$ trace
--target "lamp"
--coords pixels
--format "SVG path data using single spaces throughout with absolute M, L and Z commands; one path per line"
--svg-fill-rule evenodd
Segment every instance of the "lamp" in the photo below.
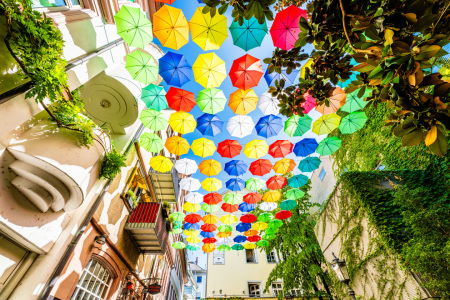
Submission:
M 349 282 L 350 284 L 350 279 L 348 273 L 348 271 L 345 260 L 341 260 L 337 257 L 335 255 L 333 251 L 332 254 L 334 258 L 331 262 L 330 261 L 331 266 L 339 280 L 347 286 L 349 295 L 352 300 L 356 300 L 355 293 L 350 287 Z
M 128 281 L 126 285 L 126 287 L 129 291 L 130 290 L 133 288 L 133 283 L 130 281 Z
M 95 242 L 100 245 L 104 245 L 106 242 L 106 240 L 107 234 L 102 234 L 104 235 L 96 236 L 94 239 Z

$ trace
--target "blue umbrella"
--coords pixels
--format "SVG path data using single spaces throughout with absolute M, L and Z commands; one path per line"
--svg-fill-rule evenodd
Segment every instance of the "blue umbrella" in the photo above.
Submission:
M 291 73 L 287 75 L 287 67 L 283 67 L 282 69 L 281 67 L 281 74 L 276 73 L 275 71 L 271 73 L 269 73 L 269 69 L 266 70 L 264 77 L 269 87 L 270 86 L 275 86 L 275 82 L 277 79 L 279 83 L 281 79 L 284 79 L 285 83 L 285 87 L 289 86 L 294 84 L 296 78 L 299 73 L 300 69 L 293 69 Z
M 224 169 L 229 175 L 234 176 L 239 176 L 245 174 L 247 170 L 248 166 L 241 160 L 234 160 L 227 162 Z
M 215 233 L 213 232 L 208 232 L 202 231 L 201 230 L 200 235 L 205 238 L 210 238 L 215 236 Z
M 159 73 L 164 80 L 167 84 L 176 86 L 180 87 L 191 80 L 192 68 L 184 57 L 183 55 L 168 51 L 164 56 L 159 59 Z
M 239 178 L 233 178 L 235 179 L 231 179 L 226 182 L 226 187 L 232 191 L 241 191 L 245 186 L 245 181 Z
M 244 202 L 239 205 L 239 210 L 243 212 L 249 212 L 255 210 L 256 204 L 252 204 Z
M 186 230 L 188 229 L 199 230 L 201 227 L 202 226 L 198 223 L 192 223 L 186 222 L 184 225 L 184 229 Z
M 236 230 L 240 232 L 244 232 L 249 230 L 250 228 L 251 230 L 252 225 L 249 223 L 240 223 L 236 226 Z
M 319 168 L 321 161 L 318 157 L 307 157 L 300 161 L 298 168 L 303 172 L 311 172 L 316 169 Z
M 244 19 L 243 24 L 240 26 L 239 22 L 233 21 L 229 29 L 232 36 L 234 45 L 239 47 L 246 51 L 260 46 L 264 38 L 268 32 L 266 21 L 265 20 L 263 24 L 259 24 L 258 20 L 254 17 L 248 20 Z
M 281 118 L 271 114 L 266 116 L 261 117 L 257 124 L 255 126 L 258 135 L 267 138 L 277 135 L 283 128 L 283 123 Z
M 246 241 L 247 241 L 247 237 L 243 235 L 236 235 L 238 236 L 234 237 L 233 241 L 236 243 L 242 243 Z
M 317 148 L 318 144 L 316 140 L 311 138 L 306 138 L 296 143 L 294 148 L 293 151 L 296 155 L 297 156 L 305 157 L 315 152 L 316 148 Z
M 223 127 L 224 122 L 222 121 L 215 115 L 205 113 L 201 116 L 197 118 L 197 129 L 204 135 L 214 136 L 221 132 Z
M 288 179 L 288 185 L 294 188 L 298 188 L 304 186 L 307 182 L 308 184 L 309 179 L 308 177 L 302 174 L 294 176 L 292 178 Z

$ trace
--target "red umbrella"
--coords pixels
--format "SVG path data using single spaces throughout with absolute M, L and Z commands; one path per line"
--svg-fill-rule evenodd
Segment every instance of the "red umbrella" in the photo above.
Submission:
M 266 184 L 269 189 L 275 190 L 280 189 L 287 185 L 287 180 L 285 177 L 281 176 L 273 176 L 267 180 Z
M 262 176 L 266 174 L 270 173 L 271 170 L 273 166 L 271 162 L 269 160 L 265 159 L 258 159 L 250 164 L 249 170 L 253 175 Z
M 276 218 L 281 220 L 289 218 L 292 214 L 292 212 L 286 210 L 282 210 L 277 213 L 276 214 L 275 216 Z
M 170 87 L 170 88 L 166 95 L 166 98 L 168 102 L 169 107 L 177 111 L 179 111 L 190 112 L 192 108 L 196 105 L 196 102 L 194 93 L 181 89 L 173 87 Z
M 259 193 L 253 192 L 245 195 L 243 201 L 249 204 L 255 204 L 261 201 L 262 199 L 262 197 Z
M 316 99 L 312 97 L 309 93 L 309 91 L 308 91 L 303 94 L 303 98 L 305 99 L 305 102 L 301 103 L 301 107 L 303 107 L 304 111 L 305 114 L 309 113 L 315 106 L 316 108 Z
M 206 238 L 201 241 L 206 244 L 209 243 L 213 243 L 218 242 L 216 241 L 218 240 L 213 237 L 209 238 Z
M 215 232 L 213 231 L 217 230 L 217 226 L 213 224 L 204 224 L 201 226 L 201 230 L 207 232 Z
M 205 195 L 204 194 L 203 201 L 204 202 L 209 205 L 212 205 L 220 203 L 222 201 L 222 197 L 219 193 L 213 192 L 214 193 L 209 193 Z
M 269 150 L 268 152 L 271 156 L 275 158 L 279 158 L 284 157 L 292 152 L 293 148 L 293 144 L 288 140 L 277 140 L 277 141 L 273 143 L 269 146 Z
M 252 223 L 256 221 L 257 219 L 257 217 L 255 215 L 251 214 L 246 214 L 242 216 L 241 215 L 240 221 L 243 223 Z
M 221 207 L 224 212 L 228 212 L 231 213 L 235 212 L 239 210 L 239 206 L 238 204 L 234 204 L 233 206 L 233 204 L 223 203 Z
M 262 67 L 260 60 L 250 55 L 247 54 L 235 60 L 234 61 L 230 70 L 229 75 L 233 85 L 234 86 L 241 89 L 246 90 L 258 85 L 259 81 L 263 74 Z
M 176 0 L 155 0 L 156 2 L 160 2 L 170 4 L 170 5 L 174 3 Z
M 301 9 L 293 5 L 291 5 L 277 14 L 273 23 L 270 30 L 274 46 L 285 50 L 289 50 L 293 48 L 298 38 L 298 35 L 300 31 L 299 25 L 300 17 L 307 19 L 307 14 L 306 10 Z
M 190 214 L 185 217 L 185 221 L 191 223 L 196 223 L 201 222 L 199 221 L 203 218 L 198 214 Z
M 256 242 L 262 239 L 261 238 L 261 237 L 257 235 L 253 235 L 255 236 L 251 236 L 246 239 L 250 242 Z
M 233 158 L 234 156 L 239 155 L 242 149 L 242 147 L 239 143 L 239 142 L 235 140 L 230 140 L 228 139 L 223 141 L 218 144 L 217 152 L 223 157 Z

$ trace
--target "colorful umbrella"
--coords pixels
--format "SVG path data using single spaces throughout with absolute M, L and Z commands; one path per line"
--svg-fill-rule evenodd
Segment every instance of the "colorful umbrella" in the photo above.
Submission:
M 251 117 L 250 116 L 240 115 L 235 115 L 228 120 L 227 129 L 231 136 L 242 138 L 251 134 L 253 129 L 255 125 Z
M 252 236 L 248 237 L 248 241 L 251 242 L 257 242 L 261 240 L 261 237 L 257 235 Z
M 140 8 L 123 5 L 114 17 L 116 24 L 117 33 L 129 46 L 133 47 L 144 48 L 153 40 L 152 29 L 152 24 L 146 17 Z
M 306 193 L 297 188 L 293 188 L 293 189 L 288 190 L 285 195 L 286 195 L 286 198 L 289 199 L 296 200 L 302 198 L 305 194 Z
M 270 31 L 274 46 L 282 49 L 287 51 L 293 48 L 300 32 L 299 22 L 301 17 L 307 18 L 307 14 L 306 10 L 301 9 L 295 6 L 296 5 L 292 5 L 279 12 L 278 12 L 272 25 Z
M 257 217 L 255 215 L 251 214 L 246 214 L 240 217 L 240 221 L 243 223 L 252 223 L 256 221 L 257 219 Z M 249 229 L 248 227 L 247 231 Z
M 243 197 L 243 201 L 246 203 L 251 204 L 255 204 L 261 201 L 262 200 L 262 196 L 259 193 L 253 192 L 249 193 L 248 193 Z
M 184 178 L 181 180 L 180 180 L 179 184 L 181 188 L 181 189 L 192 192 L 200 189 L 201 185 L 199 180 L 191 177 L 187 177 L 189 178 Z
M 215 234 L 214 232 L 206 232 L 202 231 L 200 234 L 200 235 L 205 238 L 202 241 L 202 242 L 207 244 L 210 243 L 214 243 L 218 241 L 216 240 L 218 239 L 214 238 Z
M 201 173 L 207 176 L 214 176 L 219 174 L 222 169 L 221 163 L 213 159 L 209 159 L 207 160 L 203 160 L 199 165 L 199 169 Z
M 219 143 L 217 148 L 217 152 L 223 157 L 233 158 L 234 156 L 239 155 L 242 149 L 242 147 L 239 142 L 235 140 L 231 140 L 227 139 Z
M 249 170 L 253 175 L 259 176 L 263 176 L 266 174 L 270 173 L 271 170 L 273 166 L 271 162 L 269 160 L 265 159 L 259 159 L 251 163 Z
M 136 50 L 126 56 L 126 63 L 125 67 L 132 77 L 135 80 L 145 84 L 149 84 L 158 80 L 158 67 L 155 62 L 152 56 L 140 50 Z
M 294 188 L 298 188 L 303 186 L 308 183 L 309 179 L 308 177 L 302 174 L 298 174 L 300 175 L 296 175 L 289 179 L 288 180 L 288 185 Z
M 204 54 L 200 54 L 195 62 L 192 67 L 194 75 L 195 80 L 201 85 L 205 88 L 219 87 L 224 80 L 227 76 L 225 62 L 221 59 L 214 53 L 208 53 Z
M 220 208 L 219 206 L 214 204 L 210 205 L 209 205 L 205 203 L 201 205 L 201 207 L 204 212 L 209 213 L 213 213 L 219 210 Z
M 266 240 L 261 240 L 257 242 L 256 241 L 256 245 L 260 247 L 267 247 L 269 244 L 270 243 Z
M 222 188 L 222 183 L 219 179 L 215 178 L 206 178 L 206 179 L 202 181 L 202 188 L 209 192 L 217 191 Z
M 268 213 L 263 213 L 259 215 L 257 219 L 259 222 L 263 222 L 266 223 L 270 222 L 273 218 L 272 214 Z
M 258 122 L 255 126 L 258 135 L 267 138 L 277 135 L 283 128 L 282 118 L 278 117 L 271 114 L 260 118 Z
M 189 25 L 181 9 L 175 8 L 171 6 L 165 5 L 153 14 L 153 19 L 154 25 L 153 32 L 163 46 L 173 49 L 177 50 L 189 42 Z
M 258 97 L 253 89 L 249 89 L 245 90 L 239 89 L 230 94 L 230 96 L 228 105 L 235 114 L 246 115 L 252 111 L 256 109 L 258 101 Z
M 285 177 L 281 176 L 273 176 L 267 180 L 266 184 L 269 189 L 275 190 L 280 189 L 287 185 L 287 180 Z
M 257 178 L 251 178 L 246 181 L 246 188 L 252 191 L 257 191 L 264 188 L 266 185 L 264 180 Z
M 250 223 L 252 222 L 247 222 L 249 223 L 240 223 L 236 226 L 236 230 L 240 232 L 245 232 L 250 229 L 251 229 L 251 225 Z
M 223 111 L 227 100 L 224 94 L 220 89 L 214 88 L 208 88 L 200 91 L 197 97 L 197 103 L 202 112 L 213 114 Z
M 243 151 L 245 155 L 249 158 L 253 158 L 257 159 L 260 158 L 268 153 L 268 146 L 265 140 L 258 140 L 256 139 L 251 141 L 246 144 Z
M 312 131 L 318 135 L 328 134 L 338 127 L 341 120 L 341 117 L 334 113 L 326 115 L 322 116 L 313 123 L 313 126 Z
M 303 109 L 303 113 L 308 114 L 312 109 L 316 107 L 317 103 L 315 98 L 310 95 L 308 91 L 303 94 L 303 97 L 305 100 L 306 101 L 300 104 Z
M 263 195 L 262 200 L 266 202 L 276 202 L 281 199 L 282 195 L 278 190 L 272 190 L 267 192 Z
M 242 243 L 246 241 L 247 241 L 247 237 L 243 235 L 236 235 L 238 236 L 234 237 L 233 241 L 236 243 Z
M 176 249 L 183 249 L 187 246 L 182 242 L 176 242 L 172 244 L 172 247 Z
M 262 239 L 267 240 L 272 240 L 276 238 L 276 235 L 274 234 L 265 234 L 262 238 Z
M 282 174 L 286 174 L 293 171 L 296 165 L 294 160 L 286 158 L 283 158 L 275 163 L 273 167 L 273 171 L 274 169 L 275 173 Z
M 215 152 L 216 151 L 216 147 L 213 141 L 205 138 L 201 138 L 194 140 L 191 145 L 192 150 L 195 155 L 202 157 L 212 156 Z
M 179 136 L 172 136 L 166 140 L 165 145 L 166 148 L 169 152 L 178 156 L 180 156 L 184 154 L 187 154 L 190 148 L 190 146 L 186 139 L 183 138 Z
M 194 213 L 200 210 L 201 208 L 199 204 L 195 203 L 185 202 L 187 203 L 184 203 L 182 208 L 187 212 Z
M 193 223 L 197 223 L 201 221 L 202 219 L 200 215 L 198 214 L 191 214 L 187 215 L 184 219 L 186 222 Z
M 235 178 L 231 179 L 226 182 L 226 186 L 229 190 L 234 191 L 241 191 L 245 186 L 245 181 L 239 178 Z
M 271 227 L 267 228 L 264 232 L 264 233 L 269 234 L 275 234 L 277 233 L 279 229 L 277 228 L 269 228 Z M 280 221 L 281 220 L 275 219 L 276 221 Z
M 229 29 L 230 33 L 231 33 L 234 45 L 238 46 L 245 51 L 247 51 L 256 47 L 260 46 L 265 36 L 268 32 L 267 25 L 265 19 L 263 24 L 259 24 L 258 20 L 254 16 L 248 20 L 243 19 L 243 23 L 241 26 L 238 21 L 233 21 Z
M 230 243 L 233 241 L 231 239 L 227 239 L 230 235 L 231 237 L 232 232 L 219 232 L 216 236 L 220 238 L 221 238 L 219 242 L 218 241 L 218 245 L 219 243 L 223 244 Z M 228 225 L 226 226 L 230 226 L 232 225 Z
M 285 133 L 292 137 L 297 136 L 301 136 L 309 130 L 311 129 L 312 118 L 307 115 L 302 116 L 304 117 L 300 117 L 297 115 L 293 115 L 285 122 L 285 126 L 284 129 Z
M 223 224 L 227 224 L 227 225 L 235 223 L 239 220 L 238 219 L 235 215 L 225 215 L 221 217 L 220 220 Z
M 231 247 L 227 245 L 221 245 L 216 249 L 219 251 L 225 252 L 231 250 Z
M 200 249 L 200 246 L 192 245 L 188 245 L 187 244 L 186 249 L 193 251 L 196 251 Z
M 297 204 L 295 200 L 284 200 L 286 201 L 282 201 L 279 206 L 281 208 L 279 209 L 286 210 L 290 210 L 296 207 L 297 205 Z
M 146 128 L 148 128 L 155 131 L 166 130 L 168 123 L 163 114 L 160 112 L 153 109 L 146 109 L 141 112 L 140 116 L 140 120 Z
M 197 129 L 204 135 L 214 136 L 221 132 L 223 127 L 224 122 L 219 119 L 216 115 L 212 115 L 206 113 L 201 116 L 197 118 Z
M 243 246 L 240 244 L 236 244 L 232 246 L 231 249 L 234 250 L 238 251 L 241 250 L 245 249 L 244 246 Z
M 150 165 L 155 171 L 163 173 L 168 172 L 172 170 L 173 164 L 171 160 L 170 159 L 163 156 L 155 156 L 150 159 Z
M 293 146 L 293 144 L 288 140 L 277 140 L 277 141 L 273 143 L 269 146 L 269 150 L 268 152 L 271 156 L 275 158 L 279 158 L 284 157 L 292 152 Z
M 190 237 L 186 238 L 186 241 L 190 243 L 197 243 L 201 242 L 200 238 L 196 237 Z
M 292 215 L 292 212 L 291 212 L 287 210 L 282 210 L 278 212 L 277 212 L 275 216 L 276 218 L 280 220 L 287 219 Z
M 176 0 L 155 0 L 156 2 L 167 3 L 165 4 L 170 4 L 170 5 L 174 3 Z M 165 6 L 166 5 L 162 6 L 165 7 Z
M 325 103 L 321 105 L 316 107 L 316 111 L 325 115 L 327 114 L 334 113 L 341 107 L 346 103 L 346 96 L 347 96 L 345 92 L 342 88 L 338 87 L 336 87 L 333 91 L 332 96 L 329 97 L 329 103 Z
M 316 140 L 312 138 L 305 138 L 307 139 L 303 139 L 295 144 L 293 151 L 296 155 L 297 156 L 305 157 L 315 152 L 316 148 L 317 148 L 318 144 Z
M 283 226 L 283 222 L 281 220 L 275 219 L 271 221 L 268 224 L 269 228 L 277 229 Z
M 207 243 L 202 246 L 202 250 L 207 253 L 212 252 L 214 251 L 216 247 L 215 246 L 213 243 Z
M 153 133 L 150 133 L 146 132 L 141 135 L 140 140 L 140 144 L 145 150 L 149 152 L 158 153 L 162 150 L 164 149 L 164 147 L 162 139 L 157 135 Z
M 159 73 L 164 80 L 167 84 L 180 87 L 191 80 L 192 68 L 183 55 L 175 53 L 169 51 L 159 59 Z
M 264 222 L 256 222 L 252 224 L 252 229 L 257 230 L 265 230 L 268 226 L 268 224 Z
M 169 219 L 172 221 L 183 221 L 186 215 L 180 212 L 174 212 L 169 215 Z
M 250 212 L 256 209 L 256 204 L 254 204 L 244 203 L 246 202 L 239 204 L 239 210 L 242 212 Z
M 256 247 L 257 246 L 253 243 L 246 242 L 248 243 L 244 243 L 243 246 L 245 249 L 255 249 Z
M 258 230 L 254 229 L 249 229 L 248 231 L 244 232 L 244 235 L 248 237 L 253 236 L 258 234 Z
M 241 160 L 233 160 L 228 162 L 227 162 L 224 169 L 227 174 L 231 176 L 240 176 L 246 173 L 248 166 Z
M 165 96 L 167 94 L 166 93 L 163 87 L 158 86 L 154 84 L 150 84 L 142 89 L 141 99 L 145 104 L 147 107 L 155 110 L 160 111 L 168 108 L 169 107 Z
M 225 195 L 223 199 L 225 203 L 232 204 L 238 204 L 242 203 L 243 199 L 243 196 L 241 194 L 233 193 L 227 193 L 229 194 Z
M 176 161 L 175 166 L 176 169 L 179 173 L 187 175 L 191 175 L 195 173 L 196 172 L 198 168 L 197 163 L 193 160 L 185 158 Z
M 196 127 L 196 121 L 192 114 L 182 111 L 177 111 L 179 112 L 172 113 L 169 118 L 169 124 L 175 132 L 178 132 L 182 134 L 186 134 L 194 131 Z
M 204 223 L 209 224 L 214 224 L 218 222 L 219 222 L 219 218 L 217 216 L 210 214 L 206 215 L 202 218 L 202 219 Z
M 204 14 L 202 11 L 202 8 L 197 8 L 193 16 L 189 22 L 189 25 L 191 30 L 192 40 L 198 45 L 205 51 L 219 49 L 221 45 L 225 40 L 228 36 L 227 27 L 227 20 L 225 16 L 217 13 L 212 18 L 209 12 Z
M 335 137 L 328 137 L 324 139 L 318 144 L 316 151 L 320 155 L 324 156 L 332 154 L 340 148 L 342 142 L 339 138 Z
M 233 204 L 223 203 L 221 207 L 224 212 L 233 213 L 239 210 L 239 205 L 235 204 Z
M 263 74 L 261 62 L 260 60 L 246 53 L 245 55 L 235 60 L 234 61 L 230 70 L 229 76 L 233 85 L 234 86 L 240 89 L 246 90 L 258 85 L 259 81 Z
M 186 194 L 185 199 L 187 202 L 196 203 L 200 204 L 199 203 L 203 202 L 203 195 L 197 192 L 191 192 L 187 195 Z
M 207 204 L 211 205 L 220 203 L 222 200 L 222 196 L 218 193 L 209 193 L 203 196 L 203 202 L 205 202 Z
M 218 229 L 220 231 L 218 232 L 223 232 L 228 233 L 233 231 L 233 226 L 229 225 L 220 225 Z
M 362 129 L 368 119 L 364 111 L 355 111 L 344 117 L 341 122 L 339 126 L 339 130 L 344 134 L 350 134 Z
M 272 114 L 274 115 L 278 115 L 280 111 L 280 107 L 279 106 L 280 102 L 276 97 L 272 97 L 270 93 L 266 92 L 260 96 L 259 104 L 258 102 L 258 107 L 264 115 L 268 115 Z
M 311 172 L 319 168 L 321 161 L 318 157 L 306 157 L 300 161 L 298 168 L 303 172 Z
M 268 86 L 275 86 L 275 82 L 277 81 L 280 83 L 284 79 L 285 85 L 283 86 L 287 87 L 293 85 L 295 82 L 295 80 L 298 75 L 300 71 L 300 70 L 296 68 L 292 70 L 290 74 L 287 73 L 287 67 L 282 67 L 281 69 L 281 73 L 278 73 L 274 71 L 270 74 L 269 69 L 267 69 L 264 75 L 264 79 L 266 80 Z
M 167 91 L 166 97 L 169 107 L 177 111 L 191 112 L 192 108 L 196 105 L 195 97 L 194 93 L 181 89 L 172 87 L 171 86 L 168 92 Z

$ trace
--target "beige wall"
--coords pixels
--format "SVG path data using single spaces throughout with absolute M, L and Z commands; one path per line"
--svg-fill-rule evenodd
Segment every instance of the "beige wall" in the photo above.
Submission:
M 310 200 L 321 205 L 323 205 L 329 196 L 332 192 L 336 184 L 336 179 L 334 173 L 333 164 L 333 160 L 332 156 L 328 155 L 329 156 L 321 156 L 320 159 L 322 162 L 319 168 L 313 171 L 311 178 L 311 189 L 309 193 L 311 197 Z M 322 180 L 320 180 L 319 176 L 322 170 L 323 168 L 326 173 Z M 316 212 L 320 209 L 316 207 L 310 209 L 312 213 Z

